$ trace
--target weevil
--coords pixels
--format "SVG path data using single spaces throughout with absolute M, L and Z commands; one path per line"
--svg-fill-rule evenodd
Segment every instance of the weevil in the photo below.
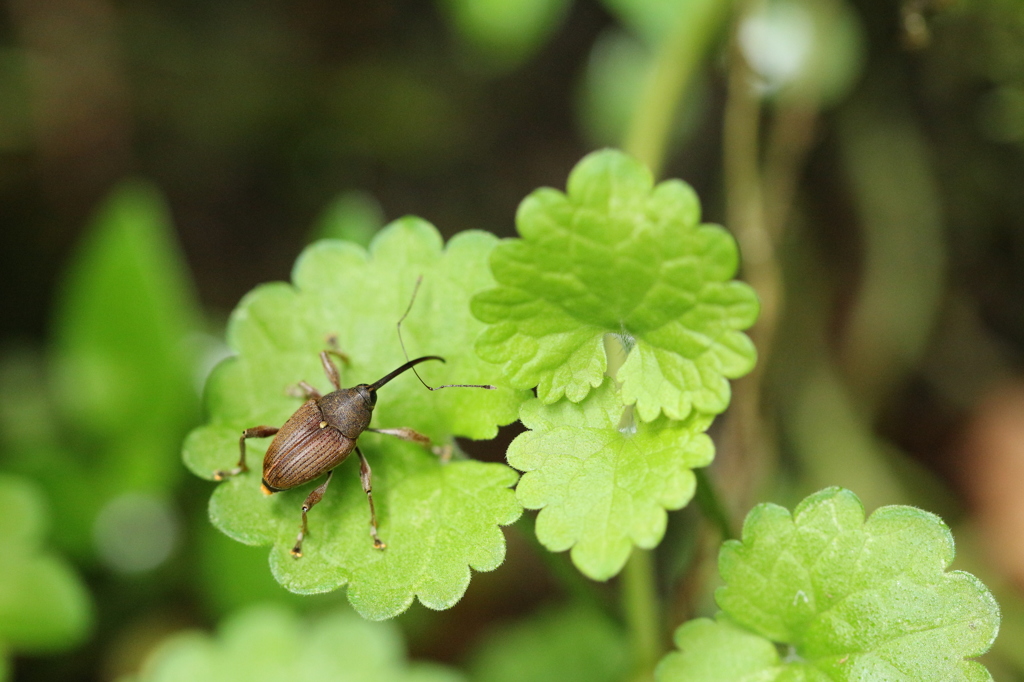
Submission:
M 346 361 L 348 357 L 336 350 L 324 350 L 319 354 L 323 368 L 335 391 L 323 395 L 303 380 L 298 386 L 306 402 L 279 428 L 263 425 L 245 429 L 239 440 L 240 458 L 235 469 L 214 471 L 214 479 L 221 480 L 248 471 L 246 460 L 246 439 L 275 436 L 264 456 L 261 489 L 267 495 L 297 487 L 326 474 L 326 479 L 307 496 L 301 508 L 301 524 L 297 539 L 290 553 L 297 558 L 302 556 L 302 542 L 308 533 L 307 514 L 323 497 L 335 469 L 354 451 L 360 459 L 360 479 L 370 507 L 370 533 L 375 548 L 384 549 L 386 545 L 379 539 L 371 483 L 371 467 L 356 443 L 359 436 L 367 431 L 393 436 L 423 445 L 429 445 L 429 438 L 409 428 L 375 429 L 369 427 L 379 388 L 411 368 L 423 385 L 430 390 L 453 387 L 496 389 L 489 385 L 451 384 L 433 387 L 426 384 L 413 367 L 430 359 L 445 362 L 441 356 L 425 356 L 410 360 L 372 384 L 359 384 L 350 388 L 342 388 L 337 367 L 331 359 L 330 353 Z M 398 324 L 400 341 L 401 322 L 408 315 L 408 309 Z

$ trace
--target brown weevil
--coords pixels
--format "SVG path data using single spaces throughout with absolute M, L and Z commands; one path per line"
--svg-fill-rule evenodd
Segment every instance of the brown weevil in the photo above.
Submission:
M 280 428 L 260 425 L 244 430 L 239 441 L 240 457 L 235 469 L 214 471 L 214 479 L 220 480 L 248 471 L 246 460 L 246 439 L 275 436 L 265 454 L 262 475 L 262 491 L 267 495 L 294 488 L 327 474 L 326 479 L 307 496 L 302 506 L 300 530 L 291 554 L 297 558 L 302 556 L 301 545 L 307 532 L 307 512 L 322 499 L 336 467 L 355 451 L 360 460 L 360 478 L 370 506 L 370 532 L 375 548 L 382 549 L 386 546 L 379 538 L 371 489 L 371 468 L 357 445 L 357 438 L 366 431 L 390 435 L 423 445 L 430 444 L 427 437 L 409 428 L 371 429 L 369 425 L 379 389 L 403 372 L 414 368 L 417 364 L 430 360 L 445 361 L 440 356 L 423 356 L 407 362 L 372 384 L 360 384 L 351 388 L 341 388 L 338 370 L 328 354 L 333 354 L 347 361 L 347 357 L 335 350 L 324 350 L 319 355 L 327 377 L 336 390 L 323 396 L 305 381 L 299 383 L 299 388 L 306 401 Z M 452 384 L 435 387 L 429 386 L 420 378 L 425 387 L 431 390 L 452 387 L 496 388 L 489 385 Z

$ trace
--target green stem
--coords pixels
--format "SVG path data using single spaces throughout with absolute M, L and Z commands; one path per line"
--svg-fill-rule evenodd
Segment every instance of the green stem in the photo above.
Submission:
M 622 573 L 622 588 L 623 607 L 630 635 L 630 642 L 634 667 L 634 674 L 632 679 L 636 682 L 653 680 L 653 670 L 662 652 L 660 637 L 660 622 L 655 580 L 655 572 L 652 552 L 635 547 Z
M 650 682 L 653 678 L 653 670 L 662 652 L 659 640 L 661 618 L 656 586 L 656 575 L 652 552 L 635 547 L 623 570 L 620 585 L 623 612 L 630 636 L 633 664 L 633 682 Z M 604 338 L 605 351 L 608 358 L 608 374 L 613 380 L 626 358 L 627 352 L 622 337 L 616 334 L 606 334 Z M 625 426 L 634 419 L 633 406 L 625 406 L 619 427 Z
M 680 11 L 677 23 L 660 43 L 625 138 L 624 149 L 647 165 L 656 177 L 660 174 L 678 104 L 699 65 L 729 14 L 731 2 L 719 0 L 690 0 L 685 11 Z
M 708 474 L 707 470 L 703 468 L 693 470 L 697 480 L 697 486 L 695 495 L 697 503 L 705 517 L 717 527 L 723 539 L 736 539 L 736 534 L 728 512 L 715 485 Z
M 685 11 L 680 11 L 678 21 L 659 46 L 624 142 L 624 149 L 647 165 L 656 178 L 660 175 L 678 105 L 698 66 L 729 14 L 732 2 L 720 0 L 690 0 Z M 624 612 L 630 634 L 636 682 L 653 680 L 654 667 L 662 653 L 660 610 L 657 595 L 654 560 L 651 551 L 634 548 L 621 576 L 621 590 Z M 626 354 L 620 336 L 607 334 L 605 341 L 609 359 L 609 376 L 614 377 Z M 634 418 L 628 407 L 624 412 L 623 420 Z

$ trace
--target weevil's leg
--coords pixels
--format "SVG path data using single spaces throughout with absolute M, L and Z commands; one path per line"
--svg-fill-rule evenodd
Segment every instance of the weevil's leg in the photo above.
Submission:
M 450 461 L 454 452 L 454 448 L 450 443 L 443 445 L 430 447 L 431 442 L 428 437 L 408 427 L 402 427 L 391 429 L 364 429 L 367 431 L 389 435 L 413 442 L 424 447 L 429 447 L 432 453 L 438 456 L 439 460 L 442 464 L 446 463 Z
M 307 497 L 302 506 L 302 516 L 300 530 L 295 544 L 291 551 L 292 555 L 297 558 L 302 557 L 301 545 L 305 537 L 308 533 L 307 518 L 307 512 L 322 499 L 333 474 L 333 470 L 328 473 L 324 483 L 313 490 Z
M 302 397 L 307 400 L 312 399 L 319 400 L 322 396 L 316 388 L 304 381 L 299 381 L 298 387 L 302 393 Z
M 337 334 L 329 334 L 326 338 L 329 352 L 335 355 L 347 365 L 350 365 L 350 359 L 347 354 L 340 350 Z
M 249 438 L 262 438 L 272 436 L 278 433 L 279 429 L 275 427 L 265 426 L 257 426 L 244 430 L 239 440 L 240 456 L 238 464 L 235 468 L 228 470 L 216 470 L 213 474 L 214 479 L 219 481 L 236 475 L 248 471 L 246 460 L 246 448 L 245 441 Z
M 442 464 L 446 464 L 451 460 L 454 453 L 454 446 L 450 443 L 439 446 L 435 446 L 431 448 L 431 452 L 437 456 Z
M 388 435 L 412 442 L 425 447 L 429 445 L 431 441 L 428 437 L 408 427 L 399 427 L 401 428 L 383 429 L 379 429 L 367 428 L 366 431 Z
M 304 400 L 314 399 L 319 400 L 322 396 L 320 392 L 314 387 L 304 381 L 301 381 L 296 384 L 288 387 L 285 392 L 289 397 L 298 398 Z
M 345 353 L 335 348 L 327 349 L 327 352 L 332 355 L 333 355 L 343 362 L 347 366 L 351 365 L 350 357 Z
M 326 340 L 328 347 L 321 354 L 321 358 L 324 365 L 325 371 L 331 378 L 332 369 L 335 376 L 337 376 L 337 371 L 335 366 L 331 362 L 331 368 L 328 368 L 326 361 L 327 359 L 325 354 L 333 355 L 340 360 L 347 366 L 351 366 L 350 356 L 340 350 L 336 334 L 329 334 Z M 335 387 L 340 389 L 339 382 L 334 382 Z
M 360 479 L 368 500 L 371 514 L 370 529 L 370 533 L 376 549 L 383 549 L 387 546 L 380 539 L 377 532 L 377 524 L 373 499 L 372 496 L 371 473 L 371 469 L 368 462 L 363 454 L 357 446 L 355 450 L 360 460 Z
M 336 351 L 323 350 L 320 354 L 322 365 L 326 375 L 337 391 L 341 389 L 339 373 L 336 366 L 329 356 L 329 353 L 340 354 Z M 342 356 L 347 364 L 347 356 Z

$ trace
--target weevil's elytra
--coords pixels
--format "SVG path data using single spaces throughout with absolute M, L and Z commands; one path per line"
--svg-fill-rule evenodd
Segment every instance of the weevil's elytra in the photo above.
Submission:
M 302 556 L 301 545 L 308 531 L 307 514 L 323 497 L 335 468 L 355 451 L 360 460 L 360 479 L 370 507 L 370 533 L 375 548 L 382 549 L 386 546 L 379 538 L 372 494 L 370 465 L 357 446 L 357 438 L 366 430 L 393 436 L 424 445 L 429 445 L 429 439 L 410 428 L 370 429 L 369 425 L 379 389 L 393 379 L 418 364 L 430 360 L 445 361 L 440 356 L 424 356 L 407 362 L 372 384 L 360 384 L 351 388 L 341 388 L 338 370 L 328 354 L 342 355 L 336 351 L 325 350 L 319 354 L 326 374 L 336 390 L 323 396 L 305 381 L 299 384 L 307 399 L 280 429 L 268 426 L 259 426 L 244 430 L 239 441 L 240 457 L 235 469 L 214 471 L 214 479 L 219 480 L 247 471 L 245 441 L 249 438 L 274 437 L 264 456 L 261 490 L 267 495 L 297 487 L 327 474 L 325 481 L 310 493 L 303 504 L 300 530 L 291 554 L 297 558 Z M 457 385 L 462 387 L 495 388 L 487 385 Z

